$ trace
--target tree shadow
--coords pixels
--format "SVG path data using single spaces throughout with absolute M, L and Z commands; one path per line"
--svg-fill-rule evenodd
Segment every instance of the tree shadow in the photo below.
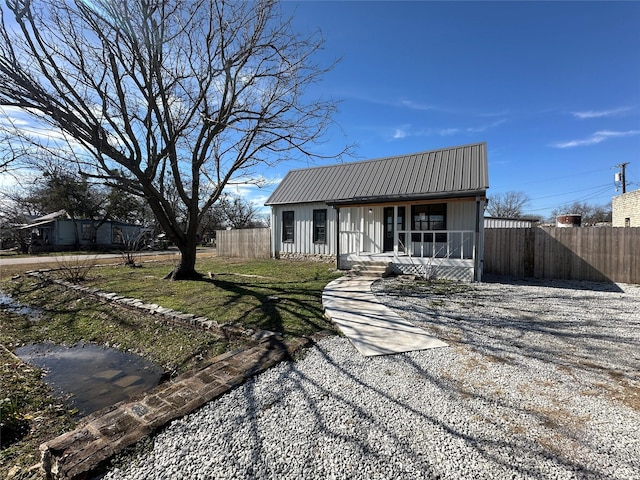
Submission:
M 314 346 L 300 362 L 285 362 L 265 376 L 252 379 L 232 394 L 233 411 L 220 413 L 221 428 L 201 430 L 197 419 L 190 428 L 197 430 L 201 444 L 212 445 L 205 455 L 215 461 L 220 472 L 240 478 L 276 478 L 284 472 L 293 477 L 348 478 L 367 472 L 369 477 L 402 478 L 477 478 L 488 472 L 495 476 L 534 478 L 563 475 L 573 478 L 611 478 L 608 467 L 614 462 L 619 471 L 634 471 L 638 463 L 629 451 L 602 450 L 602 438 L 579 423 L 591 421 L 573 415 L 561 396 L 544 398 L 548 403 L 532 405 L 527 399 L 527 391 L 496 392 L 490 383 L 513 376 L 513 385 L 526 387 L 533 395 L 550 386 L 542 382 L 563 384 L 571 376 L 579 387 L 611 376 L 611 370 L 637 382 L 637 361 L 619 355 L 618 349 L 634 350 L 639 341 L 616 331 L 617 323 L 629 330 L 640 321 L 628 321 L 608 304 L 604 316 L 616 324 L 611 329 L 597 321 L 576 319 L 573 311 L 564 316 L 546 316 L 549 312 L 536 310 L 537 300 L 543 298 L 543 292 L 529 291 L 520 309 L 507 305 L 502 289 L 521 288 L 521 284 L 498 284 L 494 296 L 480 287 L 457 294 L 458 308 L 425 307 L 424 298 L 388 296 L 395 309 L 452 344 L 450 348 L 379 357 L 361 357 L 341 339 Z M 577 303 L 577 298 L 567 289 L 558 289 L 557 302 Z M 220 286 L 237 290 L 237 294 L 268 295 L 234 283 Z M 199 464 L 189 447 L 175 454 L 192 465 Z M 577 391 L 569 393 L 580 398 L 599 398 L 603 393 Z M 495 303 L 500 305 L 490 316 L 475 307 Z M 549 376 L 536 376 L 541 363 L 551 367 Z M 575 292 L 589 299 L 598 293 L 589 288 Z M 225 403 L 223 399 L 209 410 L 218 413 Z M 348 466 L 351 455 L 366 463 Z M 611 364 L 600 358 L 610 356 Z M 599 405 L 612 405 L 598 399 Z M 487 371 L 483 377 L 475 371 Z
M 516 285 L 541 286 L 558 289 L 583 290 L 590 290 L 600 292 L 606 292 L 619 293 L 623 292 L 622 288 L 614 282 L 601 282 L 581 280 L 553 279 L 543 278 L 523 277 L 504 275 L 488 274 L 483 276 L 482 283 L 494 283 Z
M 328 321 L 324 320 L 322 304 L 322 292 L 299 287 L 300 282 L 286 282 L 275 285 L 271 284 L 258 285 L 234 281 L 222 280 L 214 277 L 213 279 L 206 278 L 202 280 L 231 294 L 220 307 L 227 308 L 238 305 L 245 298 L 253 299 L 253 306 L 244 310 L 235 318 L 231 320 L 231 324 L 279 332 L 285 335 L 298 335 L 302 332 L 309 334 L 318 331 L 331 329 L 331 325 Z M 295 319 L 298 327 L 289 326 L 285 321 L 285 317 Z M 257 321 L 248 319 L 253 315 L 262 320 Z M 300 313 L 307 312 L 306 316 Z
M 409 320 L 428 329 L 442 340 L 464 345 L 482 354 L 502 359 L 526 368 L 528 360 L 537 360 L 567 369 L 601 373 L 616 370 L 637 371 L 637 364 L 632 355 L 619 355 L 620 350 L 636 348 L 639 340 L 629 327 L 640 324 L 640 320 L 632 320 L 628 306 L 619 305 L 620 294 L 607 297 L 609 293 L 619 294 L 617 288 L 609 289 L 605 283 L 599 291 L 592 288 L 570 289 L 569 284 L 557 289 L 555 280 L 527 281 L 497 282 L 485 289 L 482 284 L 465 293 L 455 294 L 431 303 L 427 293 L 417 297 L 379 292 L 391 300 L 391 307 Z M 507 295 L 519 298 L 517 306 L 510 305 Z M 597 308 L 599 315 L 582 315 L 581 310 L 587 312 Z M 555 289 L 551 301 L 547 290 L 537 287 L 549 287 Z M 615 359 L 615 365 L 609 359 Z
M 484 472 L 503 472 L 505 477 L 544 478 L 549 466 L 582 478 L 608 478 L 597 467 L 543 447 L 525 432 L 515 432 L 499 418 L 505 415 L 530 418 L 532 422 L 544 424 L 552 420 L 545 416 L 464 388 L 423 365 L 411 354 L 369 358 L 343 358 L 322 346 L 317 346 L 307 355 L 314 355 L 315 368 L 303 366 L 296 362 L 288 362 L 278 367 L 277 374 L 264 382 L 258 377 L 242 387 L 242 413 L 235 412 L 228 422 L 243 426 L 242 451 L 234 454 L 212 450 L 208 455 L 224 455 L 219 460 L 226 473 L 244 478 L 277 478 L 278 472 L 285 471 L 291 476 L 326 478 L 380 478 L 448 478 L 449 474 L 465 478 L 476 478 Z M 400 367 L 411 373 L 414 391 L 398 394 L 391 383 L 377 382 L 384 371 Z M 239 430 L 226 427 L 214 433 L 223 437 L 219 444 L 238 445 Z M 366 463 L 353 465 L 354 472 L 344 469 L 353 454 L 357 462 L 364 458 Z M 274 427 L 275 420 L 282 435 L 274 436 L 266 431 Z M 291 456 L 272 456 L 274 452 L 292 451 Z M 448 405 L 458 410 L 455 415 L 447 415 Z M 498 416 L 487 415 L 487 410 L 501 410 Z M 430 395 L 425 401 L 414 401 L 422 395 Z M 460 457 L 450 464 L 447 457 Z M 463 469 L 454 473 L 451 467 Z M 477 472 L 474 464 L 482 468 Z

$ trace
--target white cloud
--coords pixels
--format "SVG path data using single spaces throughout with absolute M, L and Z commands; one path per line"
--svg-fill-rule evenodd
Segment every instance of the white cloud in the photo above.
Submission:
M 429 105 L 423 104 L 410 100 L 400 100 L 400 105 L 408 108 L 414 110 L 424 111 L 429 110 L 433 110 L 436 108 L 434 107 Z
M 244 182 L 241 180 L 227 185 L 224 192 L 230 195 L 238 196 L 244 200 L 253 203 L 261 214 L 269 211 L 269 207 L 264 207 L 264 204 L 280 182 L 282 181 L 282 176 L 270 178 L 262 177 L 257 178 L 255 183 L 250 181 Z
M 409 125 L 397 127 L 393 130 L 392 137 L 395 140 L 411 137 L 444 136 L 442 137 L 464 134 L 469 134 L 480 133 L 503 124 L 506 120 L 502 119 L 491 123 L 477 126 L 475 127 L 451 127 L 435 128 L 413 129 Z
M 397 128 L 394 130 L 393 137 L 395 139 L 400 139 L 405 138 L 410 135 L 409 134 L 404 128 Z
M 441 136 L 448 136 L 456 134 L 460 132 L 460 128 L 445 128 L 437 130 L 437 134 Z
M 571 112 L 574 117 L 581 119 L 600 118 L 613 116 L 632 110 L 632 107 L 620 107 L 612 109 L 596 111 L 593 110 L 577 112 Z
M 584 139 L 573 140 L 564 142 L 557 142 L 551 145 L 556 148 L 568 148 L 593 145 L 600 143 L 611 138 L 617 138 L 638 135 L 640 134 L 640 130 L 618 131 L 602 130 L 604 131 L 599 131 Z
M 482 125 L 478 127 L 471 127 L 466 129 L 467 132 L 474 133 L 480 133 L 492 128 L 496 127 L 506 122 L 505 118 L 504 119 L 497 120 L 496 121 L 489 124 Z

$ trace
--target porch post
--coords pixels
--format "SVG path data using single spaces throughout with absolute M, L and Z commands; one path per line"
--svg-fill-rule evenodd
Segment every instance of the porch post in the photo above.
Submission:
M 364 237 L 365 215 L 365 210 L 364 206 L 359 208 L 360 216 L 360 222 L 359 241 L 358 250 L 355 254 L 360 255 L 360 253 L 364 251 L 363 247 L 364 245 Z
M 398 222 L 397 220 L 398 216 L 398 206 L 394 204 L 393 224 L 393 228 L 394 236 L 393 241 L 394 245 L 393 247 L 394 255 L 398 255 L 399 250 L 398 247 L 398 242 L 399 236 L 397 228 Z
M 484 201 L 476 196 L 476 216 L 474 242 L 474 280 L 478 282 L 482 281 L 483 259 L 483 241 L 484 223 L 483 219 L 484 213 Z

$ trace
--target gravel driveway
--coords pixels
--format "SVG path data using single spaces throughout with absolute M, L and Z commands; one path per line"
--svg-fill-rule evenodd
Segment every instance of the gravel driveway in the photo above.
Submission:
M 449 347 L 382 357 L 361 357 L 345 338 L 326 338 L 297 361 L 281 364 L 192 414 L 175 422 L 153 438 L 152 445 L 125 468 L 107 472 L 105 479 L 506 479 L 640 479 L 640 286 L 558 281 L 426 286 L 387 278 L 373 285 L 381 301 L 449 343 Z

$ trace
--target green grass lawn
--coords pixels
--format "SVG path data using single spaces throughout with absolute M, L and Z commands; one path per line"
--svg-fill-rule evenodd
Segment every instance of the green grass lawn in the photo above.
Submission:
M 0 447 L 0 478 L 6 476 L 16 468 L 22 471 L 37 462 L 37 449 L 39 444 L 73 427 L 73 415 L 53 399 L 50 390 L 41 380 L 42 372 L 24 364 L 11 355 L 11 351 L 21 345 L 45 342 L 72 345 L 81 341 L 109 345 L 144 356 L 172 373 L 182 372 L 237 345 L 239 340 L 228 341 L 206 331 L 173 325 L 153 316 L 110 303 L 104 303 L 57 285 L 23 275 L 12 278 L 4 274 L 0 289 L 22 304 L 40 309 L 38 317 L 29 318 L 6 309 L 0 309 L 0 358 L 3 368 L 0 384 L 3 398 L 8 398 L 16 420 L 29 432 L 22 440 Z M 332 324 L 324 318 L 321 301 L 322 290 L 327 283 L 341 275 L 331 264 L 277 260 L 231 260 L 209 257 L 198 260 L 196 269 L 205 275 L 202 281 L 171 282 L 162 278 L 174 268 L 171 259 L 148 262 L 137 268 L 122 266 L 102 266 L 90 268 L 84 285 L 200 316 L 205 316 L 220 323 L 281 332 L 286 336 L 309 335 L 321 330 L 334 330 Z M 13 270 L 11 276 L 20 272 Z
M 213 257 L 203 259 L 197 263 L 197 270 L 206 275 L 202 281 L 171 282 L 162 279 L 171 269 L 171 264 L 165 263 L 146 264 L 140 268 L 130 268 L 122 266 L 102 267 L 91 270 L 90 279 L 83 284 L 128 297 L 137 298 L 147 303 L 155 303 L 165 307 L 199 316 L 205 316 L 221 324 L 233 324 L 255 329 L 263 329 L 281 332 L 286 336 L 308 335 L 320 330 L 333 328 L 331 323 L 324 319 L 321 302 L 322 290 L 326 284 L 340 275 L 331 265 L 324 263 L 277 260 L 228 260 Z M 267 297 L 278 297 L 274 302 Z

